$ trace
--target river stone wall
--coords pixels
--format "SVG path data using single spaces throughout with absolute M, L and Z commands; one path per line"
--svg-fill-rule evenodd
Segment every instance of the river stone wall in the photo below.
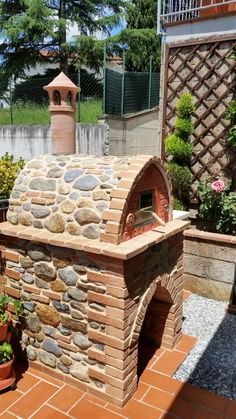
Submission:
M 56 156 L 48 155 L 38 157 L 27 163 L 16 180 L 9 202 L 9 208 L 6 219 L 13 225 L 31 226 L 40 230 L 44 229 L 53 233 L 61 233 L 66 232 L 73 236 L 83 236 L 90 239 L 98 239 L 105 228 L 105 224 L 101 216 L 102 211 L 109 207 L 111 190 L 117 187 L 119 171 L 126 170 L 132 159 L 128 158 L 107 157 L 99 158 L 87 157 L 82 155 L 66 156 Z

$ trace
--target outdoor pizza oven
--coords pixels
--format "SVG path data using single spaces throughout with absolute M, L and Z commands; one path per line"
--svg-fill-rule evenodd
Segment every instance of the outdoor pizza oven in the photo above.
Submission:
M 120 157 L 98 157 L 69 154 L 65 144 L 69 132 L 70 148 L 74 150 L 72 128 L 68 131 L 67 124 L 75 124 L 71 115 L 66 121 L 64 135 L 61 131 L 53 154 L 36 157 L 27 163 L 16 180 L 10 199 L 6 222 L 0 224 L 0 249 L 5 271 L 5 292 L 23 301 L 27 315 L 27 327 L 23 333 L 21 344 L 29 363 L 63 381 L 119 406 L 124 405 L 136 390 L 138 377 L 138 350 L 141 337 L 157 347 L 162 346 L 173 349 L 181 337 L 182 313 L 182 260 L 183 232 L 189 222 L 172 220 L 172 190 L 168 172 L 159 158 L 150 156 Z M 61 105 L 59 100 L 53 107 L 52 112 L 60 113 L 63 109 L 71 114 L 71 105 Z M 60 93 L 64 76 L 57 79 L 61 83 L 52 83 L 53 87 Z M 74 91 L 69 81 L 61 97 L 67 97 L 67 90 Z M 64 155 L 59 153 L 65 145 Z M 56 130 L 52 135 L 52 142 L 56 135 Z M 57 129 L 54 123 L 52 130 Z

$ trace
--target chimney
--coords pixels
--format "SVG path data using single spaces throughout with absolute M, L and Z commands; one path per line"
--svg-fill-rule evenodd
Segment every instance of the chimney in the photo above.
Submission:
M 75 121 L 76 99 L 76 95 L 79 89 L 62 71 L 50 84 L 44 87 L 44 90 L 48 91 L 50 103 L 49 110 L 51 114 L 51 127 L 52 149 L 52 154 L 57 155 L 64 155 L 75 154 L 76 150 L 76 125 Z

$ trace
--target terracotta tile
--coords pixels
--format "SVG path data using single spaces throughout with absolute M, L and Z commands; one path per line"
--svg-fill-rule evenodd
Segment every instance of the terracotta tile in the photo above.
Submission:
M 168 413 L 177 416 L 182 418 L 180 419 L 188 419 L 192 418 L 194 412 L 196 408 L 196 406 L 192 403 L 189 402 L 182 399 L 177 396 L 177 397 L 174 401 Z
M 184 383 L 182 383 L 172 378 L 150 370 L 145 370 L 140 379 L 141 382 L 152 386 L 170 393 L 177 393 L 181 390 L 184 385 Z
M 33 376 L 33 375 L 27 373 L 23 373 L 17 382 L 17 389 L 23 392 L 24 393 L 34 386 L 36 384 L 40 381 L 39 380 L 38 378 Z
M 86 400 L 82 400 L 68 413 L 72 416 L 76 418 L 83 419 L 120 419 L 120 417 L 125 417 L 121 414 L 120 416 L 113 412 L 109 411 L 106 409 L 102 407 L 100 407 Z
M 196 344 L 197 340 L 195 337 L 183 335 L 180 341 L 176 347 L 175 349 L 182 352 L 187 353 L 189 353 L 194 346 Z
M 0 413 L 1 413 L 5 410 L 13 403 L 19 398 L 22 396 L 22 392 L 21 394 L 18 390 L 13 390 L 15 391 L 10 391 L 0 392 Z
M 183 301 L 185 301 L 191 294 L 191 292 L 187 290 L 183 290 Z
M 222 415 L 211 411 L 210 410 L 199 407 L 196 411 L 194 415 L 194 419 L 223 419 L 226 417 Z
M 225 411 L 224 414 L 227 418 L 234 419 L 236 419 L 236 401 L 229 401 Z
M 27 418 L 35 412 L 42 404 L 42 403 L 46 402 L 48 398 L 52 396 L 58 389 L 54 386 L 44 382 L 40 382 L 39 384 L 26 394 L 9 409 L 9 411 L 23 418 Z
M 31 367 L 28 370 L 29 374 L 32 374 L 34 376 L 39 377 L 39 379 L 41 379 L 58 387 L 62 387 L 64 384 L 64 383 L 52 377 L 47 374 L 35 369 Z
M 139 381 L 137 390 L 136 391 L 134 394 L 133 398 L 137 400 L 141 400 L 144 395 L 148 389 L 149 387 L 150 386 L 146 384 Z
M 15 418 L 15 416 L 7 412 L 3 413 L 0 415 L 0 418 L 5 419 L 11 419 Z
M 51 405 L 56 407 L 64 412 L 67 412 L 84 394 L 81 390 L 72 387 L 68 385 L 65 385 L 62 389 L 58 390 L 60 391 L 52 397 L 48 403 Z
M 165 352 L 157 361 L 152 367 L 152 370 L 154 370 L 167 375 L 171 376 L 176 370 L 180 365 L 186 357 L 186 353 L 174 351 L 168 351 L 170 352 Z
M 154 407 L 146 405 L 147 404 L 133 400 L 131 400 L 121 411 L 124 415 L 130 419 L 142 419 L 146 418 L 151 419 L 157 419 L 161 417 L 162 412 Z
M 106 404 L 107 406 L 107 402 L 97 397 L 90 394 L 86 394 L 84 398 L 82 399 L 84 400 L 88 400 L 89 402 L 97 404 L 104 407 Z
M 37 413 L 32 416 L 31 417 L 31 418 L 36 419 L 63 419 L 67 418 L 68 419 L 68 416 L 65 414 L 47 405 L 44 405 Z
M 195 402 L 201 406 L 206 407 L 215 411 L 219 413 L 223 413 L 226 408 L 228 401 L 226 398 L 222 397 L 193 386 L 187 383 L 183 387 L 180 393 L 180 397 L 185 399 L 189 401 Z
M 176 395 L 171 394 L 158 389 L 155 389 L 151 388 L 143 399 L 143 402 L 147 403 L 157 408 L 166 412 L 168 412 L 173 404 L 176 398 Z

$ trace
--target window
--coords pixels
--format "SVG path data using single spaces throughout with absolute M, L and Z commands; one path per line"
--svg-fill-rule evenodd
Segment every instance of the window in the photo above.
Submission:
M 152 209 L 153 207 L 153 195 L 152 191 L 141 192 L 140 198 L 139 209 L 146 209 L 144 208 Z
M 60 92 L 57 90 L 55 90 L 53 95 L 53 99 L 54 105 L 61 105 L 61 99 Z

